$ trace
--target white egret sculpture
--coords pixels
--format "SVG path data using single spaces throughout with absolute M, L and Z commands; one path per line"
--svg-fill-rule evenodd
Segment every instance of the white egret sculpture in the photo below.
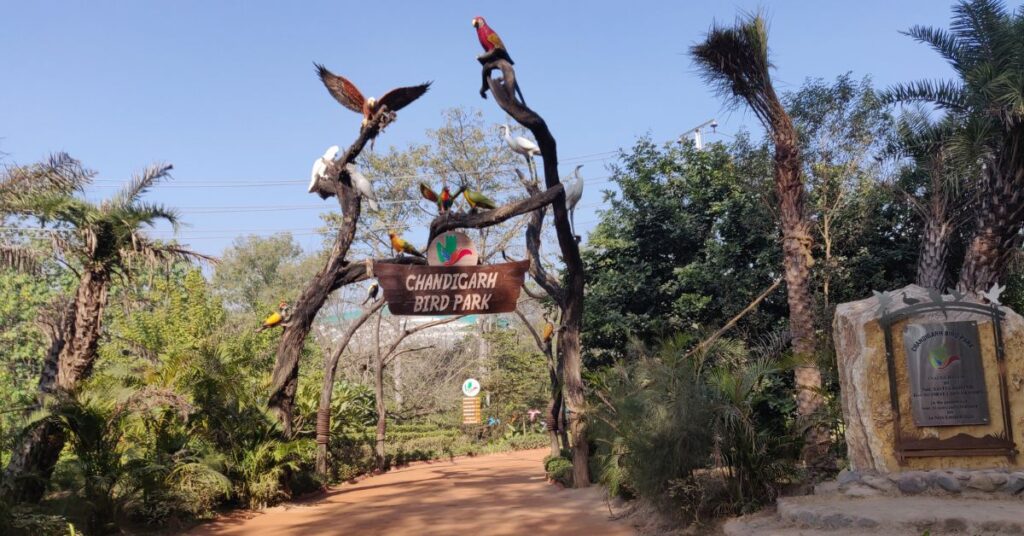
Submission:
M 379 210 L 378 202 L 371 183 L 353 164 L 350 163 L 345 166 L 349 174 L 353 186 L 358 193 L 367 200 L 370 210 L 375 211 Z
M 517 153 L 523 155 L 526 160 L 535 180 L 537 177 L 535 165 L 532 157 L 536 155 L 541 155 L 541 151 L 537 144 L 527 138 L 520 136 L 514 138 L 510 136 L 511 128 L 507 125 L 501 125 L 504 139 L 512 151 Z
M 313 193 L 316 189 L 318 181 L 322 178 L 326 180 L 325 174 L 330 163 L 335 157 L 340 150 L 339 146 L 333 145 L 326 150 L 323 156 L 314 161 L 311 173 L 311 178 L 308 189 L 308 193 Z
M 573 181 L 566 184 L 565 187 L 566 203 L 570 216 L 571 225 L 573 233 L 575 234 L 574 213 L 576 207 L 582 197 L 584 185 L 584 180 L 579 171 L 584 165 L 577 165 L 573 172 Z

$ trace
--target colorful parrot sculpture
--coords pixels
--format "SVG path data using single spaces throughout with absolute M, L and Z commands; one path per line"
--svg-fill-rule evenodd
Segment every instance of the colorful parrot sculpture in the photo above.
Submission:
M 368 287 L 365 300 L 360 305 L 364 305 L 367 303 L 376 299 L 378 295 L 380 288 L 378 282 L 375 281 Z
M 486 54 L 493 53 L 494 56 L 499 57 L 514 65 L 514 61 L 511 58 L 503 42 L 496 32 L 489 26 L 483 17 L 478 16 L 473 19 L 472 23 L 477 32 L 478 39 Z
M 396 253 L 403 254 L 408 254 L 423 258 L 426 257 L 420 252 L 410 243 L 401 237 L 395 232 L 389 232 L 389 236 L 392 248 Z
M 479 208 L 492 210 L 497 207 L 496 203 L 491 199 L 482 193 L 468 188 L 465 188 L 463 192 L 464 197 L 474 212 Z
M 449 211 L 457 198 L 463 192 L 464 187 L 460 189 L 453 195 L 448 187 L 444 186 L 439 194 L 435 192 L 426 184 L 420 183 L 419 187 L 422 196 L 429 201 L 434 202 L 437 206 L 440 215 Z
M 473 19 L 472 24 L 477 32 L 478 39 L 485 52 L 477 58 L 483 66 L 495 59 L 503 59 L 514 66 L 514 62 L 510 56 L 504 43 L 498 35 L 486 22 L 483 17 L 478 16 Z M 486 98 L 486 92 L 488 88 L 488 80 L 487 68 L 483 72 L 483 83 L 480 92 L 481 97 Z M 527 104 L 517 81 L 515 82 L 514 90 L 524 105 Z
M 287 303 L 282 301 L 279 305 L 279 311 L 271 314 L 264 320 L 260 328 L 257 329 L 257 333 L 280 325 L 283 321 L 287 313 L 288 305 Z
M 333 74 L 322 65 L 314 63 L 319 77 L 331 95 L 343 106 L 363 116 L 361 124 L 364 128 L 381 107 L 386 107 L 388 112 L 394 113 L 408 105 L 426 93 L 432 82 L 427 82 L 419 85 L 392 89 L 378 99 L 371 97 L 366 99 L 357 87 L 345 77 Z

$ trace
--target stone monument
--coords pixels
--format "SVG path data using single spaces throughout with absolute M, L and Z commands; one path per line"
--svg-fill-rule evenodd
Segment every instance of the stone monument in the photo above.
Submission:
M 1024 442 L 1024 318 L 998 303 L 998 293 L 988 292 L 988 301 L 956 294 L 948 296 L 913 285 L 862 300 L 838 305 L 833 321 L 847 446 L 851 469 L 863 473 L 893 473 L 947 470 L 993 470 L 1011 472 L 1024 468 L 1024 457 L 1017 454 Z

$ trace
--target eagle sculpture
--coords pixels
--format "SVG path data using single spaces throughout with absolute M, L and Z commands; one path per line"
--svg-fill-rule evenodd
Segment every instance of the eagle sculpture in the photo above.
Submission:
M 364 128 L 378 112 L 384 110 L 391 116 L 383 122 L 382 127 L 394 120 L 394 114 L 426 93 L 432 82 L 427 82 L 419 85 L 392 89 L 379 98 L 366 98 L 354 84 L 344 77 L 333 73 L 322 65 L 314 63 L 319 77 L 329 92 L 341 105 L 363 116 L 361 124 Z

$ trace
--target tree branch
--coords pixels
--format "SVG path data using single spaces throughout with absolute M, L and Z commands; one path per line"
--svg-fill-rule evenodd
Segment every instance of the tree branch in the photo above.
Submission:
M 407 337 L 423 330 L 442 325 L 464 318 L 469 315 L 459 315 L 461 316 L 446 317 L 409 328 L 403 329 L 401 333 L 384 354 L 383 360 L 386 361 L 391 358 L 398 347 Z
M 546 346 L 543 342 L 541 337 L 530 323 L 526 317 L 518 307 L 514 312 L 528 330 L 532 336 L 538 348 L 542 352 L 547 353 Z
M 540 251 L 544 218 L 546 214 L 546 207 L 542 207 L 532 213 L 526 229 L 526 245 L 530 262 L 529 273 L 534 280 L 555 302 L 560 308 L 565 309 L 563 290 L 556 278 L 548 274 L 542 263 L 542 256 Z M 540 192 L 538 185 L 533 181 L 528 180 L 525 175 L 520 169 L 516 168 L 515 171 L 524 187 L 531 196 Z
M 366 267 L 366 261 L 355 262 L 347 263 L 343 269 L 338 272 L 331 288 L 332 291 L 347 285 L 370 279 Z M 400 264 L 404 265 L 409 264 L 422 265 L 426 265 L 426 260 L 418 257 L 408 256 L 403 255 L 395 257 L 375 259 L 370 259 L 370 263 L 389 264 Z
M 496 225 L 514 217 L 534 211 L 551 203 L 563 193 L 563 186 L 559 184 L 543 192 L 524 199 L 503 205 L 495 209 L 476 213 L 449 213 L 437 216 L 431 223 L 429 241 L 446 231 L 463 228 L 473 228 L 480 229 Z
M 724 325 L 709 337 L 687 352 L 686 357 L 702 352 L 706 349 L 725 333 L 737 324 L 739 320 L 752 311 L 778 287 L 784 279 L 780 278 L 774 281 L 771 285 Z

